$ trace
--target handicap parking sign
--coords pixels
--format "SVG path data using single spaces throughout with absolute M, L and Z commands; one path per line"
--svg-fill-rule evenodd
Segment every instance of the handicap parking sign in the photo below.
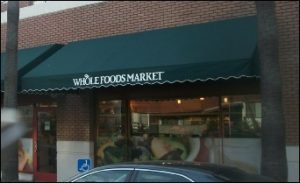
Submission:
M 91 166 L 91 162 L 90 159 L 78 159 L 77 168 L 78 172 L 84 172 L 90 170 Z

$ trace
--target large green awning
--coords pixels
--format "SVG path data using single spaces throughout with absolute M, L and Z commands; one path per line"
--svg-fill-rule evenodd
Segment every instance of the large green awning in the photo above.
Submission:
M 190 82 L 213 80 L 236 78 L 246 78 L 258 77 L 256 50 L 256 17 L 252 16 L 228 20 L 169 28 L 138 33 L 74 42 L 65 46 L 38 66 L 33 69 L 22 78 L 22 91 L 47 91 L 77 89 L 132 85 L 156 84 Z
M 33 68 L 40 64 L 42 61 L 46 59 L 62 47 L 62 45 L 54 44 L 50 45 L 24 49 L 18 50 L 18 57 L 17 66 L 18 76 L 21 77 L 28 72 Z M 1 91 L 4 91 L 4 81 L 5 67 L 7 54 L 5 53 L 1 53 Z

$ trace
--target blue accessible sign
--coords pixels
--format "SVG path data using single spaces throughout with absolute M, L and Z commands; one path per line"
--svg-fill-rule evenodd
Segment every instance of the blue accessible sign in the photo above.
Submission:
M 77 168 L 78 172 L 84 172 L 90 170 L 91 166 L 91 162 L 90 159 L 78 159 Z

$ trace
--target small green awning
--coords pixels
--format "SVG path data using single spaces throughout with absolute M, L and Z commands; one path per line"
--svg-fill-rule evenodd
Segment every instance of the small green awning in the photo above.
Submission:
M 31 91 L 47 91 L 77 89 L 132 85 L 175 83 L 202 81 L 236 78 L 253 77 L 258 77 L 256 49 L 256 16 L 246 17 L 228 20 L 169 28 L 103 38 L 74 42 L 65 46 L 38 66 L 33 69 L 22 78 L 22 91 L 26 92 Z
M 40 64 L 41 62 L 50 56 L 55 52 L 62 47 L 62 45 L 54 44 L 50 45 L 24 49 L 18 50 L 18 57 L 17 66 L 18 76 L 21 77 L 28 72 L 33 68 Z M 5 67 L 7 54 L 5 53 L 1 53 L 1 91 L 4 91 L 4 81 Z

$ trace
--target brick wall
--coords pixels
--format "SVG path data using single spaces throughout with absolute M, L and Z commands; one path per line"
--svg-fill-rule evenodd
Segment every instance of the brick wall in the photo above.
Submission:
M 93 132 L 89 131 L 91 130 L 90 124 L 92 119 L 91 110 L 90 111 L 91 105 L 89 95 L 85 94 L 69 94 L 62 96 L 58 99 L 57 118 L 57 140 L 62 141 L 66 140 L 67 141 L 71 140 L 76 141 L 90 141 L 92 136 Z
M 115 35 L 178 26 L 182 25 L 200 23 L 246 16 L 255 15 L 255 2 L 237 1 L 171 1 L 117 2 L 113 2 L 104 2 L 71 9 L 36 17 L 29 18 L 21 20 L 19 28 L 19 48 L 25 48 L 54 43 L 66 43 L 74 41 Z M 280 47 L 279 53 L 283 83 L 283 95 L 284 111 L 287 128 L 287 143 L 299 145 L 299 88 L 299 9 L 299 1 L 288 1 L 286 2 L 276 2 L 276 10 L 278 18 L 278 23 Z M 6 24 L 1 24 L 1 51 L 5 50 Z M 60 130 L 66 129 L 67 132 L 72 121 L 64 123 Z M 75 134 L 70 134 L 59 138 L 65 139 Z M 79 109 L 73 107 L 69 104 L 65 104 L 70 106 L 65 108 Z M 72 110 L 67 109 L 73 114 Z
M 250 15 L 255 15 L 254 2 L 206 2 L 202 1 L 196 2 L 181 1 L 171 2 L 166 1 L 164 2 L 146 2 L 104 2 L 71 9 L 37 17 L 25 19 L 20 22 L 19 48 L 24 48 L 53 43 L 65 43 L 73 41 L 134 32 L 170 27 L 187 24 L 197 23 Z M 1 52 L 5 47 L 6 24 L 1 26 Z
M 299 145 L 299 1 L 290 1 L 282 2 L 284 1 L 279 1 L 276 8 L 278 29 L 279 37 L 279 59 L 281 68 L 283 89 L 283 108 L 285 116 L 287 140 L 288 145 Z

